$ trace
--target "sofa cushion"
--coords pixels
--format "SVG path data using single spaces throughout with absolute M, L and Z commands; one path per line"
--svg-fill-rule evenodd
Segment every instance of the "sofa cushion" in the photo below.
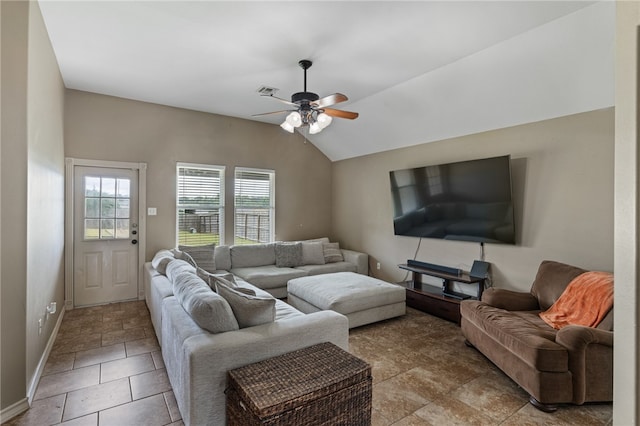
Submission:
M 539 311 L 508 311 L 490 306 L 480 301 L 463 301 L 460 306 L 462 317 L 493 338 L 501 346 L 538 371 L 551 372 L 568 372 L 568 353 L 566 349 L 555 342 L 556 330 L 548 326 L 538 315 Z
M 229 270 L 232 268 L 231 263 L 230 246 L 224 245 L 217 245 L 214 250 L 214 260 L 217 270 Z
M 188 272 L 182 272 L 176 276 L 173 282 L 173 289 L 174 295 L 184 309 L 200 327 L 212 333 L 220 333 L 239 329 L 239 325 L 229 304 L 224 298 L 212 291 L 210 287 L 201 279 L 195 274 Z
M 181 251 L 177 249 L 173 249 L 172 251 L 175 257 L 175 259 L 177 259 L 185 261 L 191 265 L 196 269 L 197 265 L 195 261 L 192 257 L 191 255 L 186 252 Z
M 323 248 L 323 242 L 308 242 L 304 241 L 306 242 L 302 242 L 302 261 L 301 265 L 321 265 L 325 263 Z
M 306 272 L 308 276 L 324 274 L 340 272 L 357 272 L 357 266 L 350 262 L 343 261 L 339 262 L 330 263 L 319 265 L 303 265 L 295 268 Z
M 302 265 L 302 243 L 298 242 L 279 242 L 275 244 L 275 259 L 277 267 L 293 267 Z
M 271 297 L 264 297 L 246 294 L 223 283 L 221 279 L 216 282 L 216 289 L 219 295 L 226 299 L 231 308 L 240 328 L 244 328 L 272 322 L 274 322 L 276 317 L 275 299 Z
M 328 237 L 323 237 L 319 238 L 312 239 L 306 240 L 303 241 L 305 242 L 316 242 L 325 243 L 329 243 L 330 241 Z
M 175 259 L 174 253 L 169 250 L 164 249 L 157 252 L 151 262 L 153 268 L 163 275 L 166 275 L 166 268 L 170 261 Z
M 538 299 L 539 306 L 542 311 L 549 309 L 562 294 L 570 282 L 579 275 L 587 271 L 577 267 L 554 261 L 544 260 L 540 265 L 531 289 L 531 294 Z
M 194 274 L 196 273 L 196 268 L 188 262 L 184 260 L 180 259 L 174 259 L 167 265 L 166 270 L 166 275 L 169 280 L 173 283 L 177 275 L 178 275 L 184 272 L 188 272 Z
M 326 264 L 327 263 L 340 262 L 344 260 L 342 253 L 340 250 L 339 243 L 336 242 L 332 243 L 323 243 L 323 251 Z
M 231 273 L 227 272 L 215 273 L 211 273 L 199 267 L 196 270 L 196 274 L 215 291 L 215 280 L 219 278 L 223 278 L 227 280 L 232 281 L 235 285 L 235 278 Z
M 235 245 L 230 248 L 231 260 L 232 269 L 253 267 L 269 265 L 275 265 L 276 261 L 275 254 L 275 244 L 254 244 L 252 245 Z
M 215 243 L 210 245 L 198 246 L 186 246 L 182 245 L 178 246 L 179 250 L 190 255 L 196 263 L 196 266 L 201 268 L 209 272 L 214 272 L 216 269 L 214 258 Z
M 273 264 L 271 265 L 257 267 L 235 268 L 231 270 L 233 274 L 247 281 L 256 286 L 264 289 L 268 289 L 281 287 L 285 287 L 288 280 L 308 275 L 306 271 L 296 268 L 279 268 Z

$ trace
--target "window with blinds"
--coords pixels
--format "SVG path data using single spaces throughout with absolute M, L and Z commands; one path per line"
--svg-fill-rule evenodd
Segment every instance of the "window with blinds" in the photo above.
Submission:
M 270 170 L 235 168 L 234 203 L 235 231 L 234 244 L 252 244 L 272 242 L 275 238 L 274 224 L 275 212 L 275 199 L 274 190 L 275 172 Z
M 224 183 L 225 167 L 192 164 L 178 163 L 177 168 L 177 245 L 186 245 L 195 246 L 213 244 L 220 244 L 224 239 Z

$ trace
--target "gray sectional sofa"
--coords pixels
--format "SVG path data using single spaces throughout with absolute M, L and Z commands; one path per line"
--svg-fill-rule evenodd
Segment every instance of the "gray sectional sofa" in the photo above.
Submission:
M 185 425 L 225 425 L 225 402 L 226 374 L 229 370 L 322 342 L 331 342 L 348 351 L 348 319 L 334 310 L 305 314 L 273 296 L 286 294 L 286 284 L 289 278 L 340 271 L 367 271 L 368 255 L 346 250 L 341 251 L 344 260 L 321 264 L 295 266 L 276 266 L 275 245 L 252 246 L 215 246 L 213 257 L 216 270 L 204 274 L 181 259 L 174 259 L 176 252 L 162 251 L 144 266 L 145 298 L 162 352 L 167 371 Z M 203 302 L 193 295 L 184 296 L 193 288 L 211 284 L 207 277 L 229 276 L 231 271 L 235 284 L 264 300 L 273 300 L 275 314 L 272 322 L 221 332 L 212 332 L 202 327 L 194 307 L 194 298 L 202 306 Z M 182 271 L 170 273 L 180 261 Z M 276 260 L 282 264 L 282 255 Z

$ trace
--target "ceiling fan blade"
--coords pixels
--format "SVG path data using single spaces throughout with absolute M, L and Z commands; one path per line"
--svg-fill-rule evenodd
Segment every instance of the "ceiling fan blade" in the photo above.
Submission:
M 296 110 L 279 110 L 281 111 L 266 112 L 268 113 L 253 114 L 252 117 L 264 116 L 268 115 L 279 114 L 294 111 Z
M 293 106 L 298 107 L 298 105 L 288 100 L 271 95 L 261 95 L 262 97 L 266 97 L 275 99 L 285 104 Z
M 358 113 L 354 112 L 340 110 L 329 108 L 323 108 L 325 113 L 330 116 L 334 117 L 350 119 L 356 119 L 359 115 Z
M 334 93 L 310 103 L 313 107 L 321 108 L 343 102 L 348 100 L 348 97 L 346 95 L 339 93 Z

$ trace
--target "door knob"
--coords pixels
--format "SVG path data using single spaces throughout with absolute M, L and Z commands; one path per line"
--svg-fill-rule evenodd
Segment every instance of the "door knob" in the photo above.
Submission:
M 130 242 L 135 245 L 136 243 L 137 245 L 138 240 L 134 239 Z

